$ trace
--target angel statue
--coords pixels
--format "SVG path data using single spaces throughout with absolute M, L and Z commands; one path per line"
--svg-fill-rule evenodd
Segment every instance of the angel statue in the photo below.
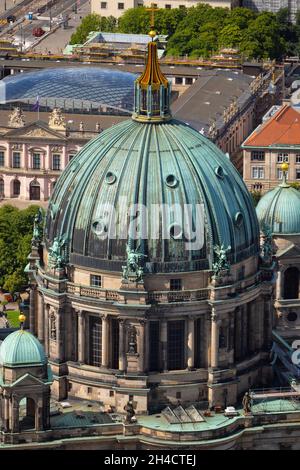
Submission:
M 263 234 L 261 248 L 261 258 L 263 262 L 268 264 L 272 263 L 274 251 L 273 241 L 271 228 L 265 223 L 263 223 L 261 227 L 262 232 Z
M 231 246 L 228 246 L 226 249 L 223 244 L 221 246 L 217 245 L 213 247 L 215 255 L 216 260 L 213 264 L 212 267 L 213 273 L 213 277 L 215 278 L 219 277 L 224 273 L 228 274 L 230 270 L 230 264 L 227 258 L 227 253 L 231 250 Z
M 43 213 L 41 208 L 40 207 L 34 219 L 33 236 L 32 240 L 32 244 L 34 247 L 38 247 L 41 241 L 42 235 L 42 229 L 41 225 L 43 221 Z
M 62 252 L 62 250 L 66 243 L 66 240 L 63 238 L 58 239 L 60 238 L 55 237 L 52 245 L 49 249 L 49 265 L 50 267 L 55 269 L 59 269 L 63 268 L 64 265 L 66 260 Z
M 136 281 L 142 281 L 144 270 L 142 266 L 142 260 L 146 257 L 144 254 L 140 253 L 136 250 L 134 250 L 127 245 L 126 250 L 127 256 L 127 260 L 126 265 L 122 267 L 123 271 L 123 278 L 127 280 L 131 277 L 134 277 Z

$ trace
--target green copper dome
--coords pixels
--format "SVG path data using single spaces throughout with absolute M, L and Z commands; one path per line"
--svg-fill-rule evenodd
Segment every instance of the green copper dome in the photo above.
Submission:
M 273 234 L 300 234 L 300 192 L 294 188 L 285 183 L 268 192 L 260 199 L 256 209 L 257 215 L 261 226 L 265 225 L 269 226 Z
M 128 120 L 105 131 L 85 146 L 71 162 L 59 178 L 49 205 L 46 222 L 45 239 L 48 249 L 55 238 L 67 240 L 68 251 L 67 256 L 70 264 L 120 271 L 126 257 L 126 239 L 102 239 L 97 236 L 97 225 L 101 220 L 100 207 L 107 205 L 116 207 L 122 198 L 126 197 L 126 204 L 144 204 L 149 207 L 153 204 L 189 204 L 193 206 L 204 203 L 204 245 L 201 250 L 187 251 L 183 240 L 148 239 L 143 244 L 143 250 L 146 255 L 146 269 L 152 272 L 185 271 L 211 267 L 214 244 L 231 246 L 230 262 L 238 261 L 258 252 L 258 223 L 252 201 L 241 177 L 229 160 L 212 142 L 190 127 L 175 120 L 155 124 Z M 116 214 L 119 220 L 122 211 L 119 207 Z M 148 216 L 148 227 L 155 222 Z
M 159 67 L 156 42 L 150 42 L 148 49 L 148 57 L 145 70 L 135 83 L 135 99 L 133 119 L 121 123 L 107 130 L 85 146 L 71 162 L 60 177 L 50 201 L 45 228 L 45 244 L 50 253 L 50 265 L 53 258 L 78 266 L 120 272 L 124 263 L 133 251 L 138 252 L 143 258 L 143 272 L 171 272 L 210 269 L 214 260 L 214 245 L 223 245 L 228 251 L 228 259 L 232 264 L 259 252 L 259 227 L 253 203 L 241 177 L 229 160 L 212 142 L 185 124 L 172 119 L 170 111 L 171 86 Z
M 7 336 L 1 345 L 0 350 L 0 364 L 9 367 L 18 367 L 32 365 L 43 365 L 47 363 L 47 359 L 43 348 L 39 341 L 30 333 L 21 329 Z

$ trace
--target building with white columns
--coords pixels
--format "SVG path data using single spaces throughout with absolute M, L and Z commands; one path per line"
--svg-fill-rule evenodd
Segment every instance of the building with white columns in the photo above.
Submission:
M 137 413 L 149 413 L 179 402 L 186 405 L 217 406 L 234 405 L 249 387 L 265 386 L 270 379 L 269 355 L 273 322 L 273 260 L 260 258 L 260 242 L 258 222 L 251 198 L 239 174 L 225 154 L 210 141 L 191 127 L 172 118 L 170 110 L 170 84 L 160 70 L 155 41 L 148 44 L 148 60 L 145 70 L 135 83 L 135 104 L 132 118 L 104 131 L 78 153 L 59 178 L 50 201 L 42 237 L 36 224 L 28 269 L 31 284 L 30 305 L 30 329 L 43 344 L 54 374 L 53 394 L 60 399 L 71 397 L 94 400 L 121 413 L 129 399 L 134 402 Z

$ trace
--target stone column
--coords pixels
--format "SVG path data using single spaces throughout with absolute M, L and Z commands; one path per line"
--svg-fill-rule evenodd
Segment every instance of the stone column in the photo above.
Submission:
M 10 430 L 10 412 L 9 414 L 10 408 L 10 398 L 5 392 L 4 397 L 4 431 L 7 432 Z
M 29 316 L 29 321 L 30 331 L 32 334 L 36 334 L 35 316 L 36 312 L 37 305 L 36 304 L 36 295 L 37 293 L 36 286 L 32 286 L 30 289 L 30 295 Z
M 148 320 L 145 320 L 144 333 L 145 338 L 144 339 L 145 343 L 144 348 L 144 368 L 145 372 L 148 372 L 149 368 L 149 349 L 150 345 L 149 340 L 150 342 L 149 333 L 150 325 Z
M 49 356 L 49 314 L 50 306 L 47 304 L 44 309 L 44 322 L 45 336 L 44 347 L 46 355 Z
M 145 347 L 145 322 L 141 321 L 138 326 L 137 342 L 138 362 L 138 372 L 143 374 L 144 370 L 144 361 L 145 357 L 144 353 Z
M 44 341 L 44 305 L 43 296 L 40 294 L 38 294 L 38 337 L 39 341 L 43 343 Z
M 56 312 L 57 335 L 57 352 L 58 358 L 61 362 L 65 359 L 65 347 L 63 339 L 64 339 L 64 320 L 63 313 L 62 309 L 58 308 Z
M 126 369 L 126 365 L 125 346 L 125 322 L 122 318 L 119 321 L 119 370 L 121 371 L 125 371 Z
M 187 322 L 188 324 L 187 347 L 188 345 L 187 352 L 187 366 L 189 370 L 193 369 L 194 367 L 194 359 L 195 353 L 194 346 L 195 326 L 195 322 L 193 317 L 189 317 Z
M 284 277 L 282 272 L 280 268 L 277 273 L 276 286 L 276 299 L 282 299 L 282 287 L 283 277 Z
M 218 363 L 219 343 L 219 326 L 218 324 L 217 315 L 215 311 L 215 308 L 212 308 L 211 321 L 211 368 L 218 368 Z
M 83 363 L 85 362 L 85 320 L 83 312 L 80 309 L 76 312 L 78 316 L 78 362 Z
M 168 370 L 167 345 L 167 327 L 168 325 L 166 320 L 161 320 L 160 327 L 160 336 L 161 348 L 162 368 L 163 372 Z
M 11 431 L 12 433 L 16 433 L 19 432 L 19 405 L 18 401 L 16 397 L 12 396 L 11 401 L 12 399 L 11 412 Z
M 103 368 L 107 368 L 109 360 L 108 355 L 109 332 L 109 323 L 108 316 L 103 314 L 102 319 L 102 360 L 101 365 Z

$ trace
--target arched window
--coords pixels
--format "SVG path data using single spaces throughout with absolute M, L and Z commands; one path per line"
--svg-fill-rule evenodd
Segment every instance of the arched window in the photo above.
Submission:
M 19 405 L 19 429 L 20 431 L 29 430 L 34 430 L 36 427 L 36 406 L 35 401 L 31 398 L 24 397 L 20 402 Z
M 284 276 L 284 299 L 297 299 L 299 296 L 299 270 L 295 267 L 290 267 L 285 271 Z
M 30 183 L 30 200 L 40 200 L 40 184 L 35 180 Z
M 15 179 L 13 182 L 13 195 L 14 197 L 18 197 L 20 194 L 20 189 L 21 185 L 20 181 Z
M 0 182 L 0 198 L 4 198 L 5 197 L 4 188 L 4 181 L 1 177 Z

